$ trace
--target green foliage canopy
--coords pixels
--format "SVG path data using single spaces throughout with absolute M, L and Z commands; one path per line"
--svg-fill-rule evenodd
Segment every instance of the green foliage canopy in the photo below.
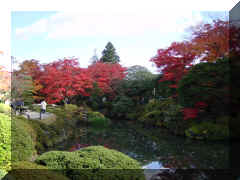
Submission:
M 50 169 L 57 169 L 61 170 L 66 176 L 72 179 L 73 177 L 79 179 L 102 179 L 103 177 L 106 179 L 137 179 L 144 178 L 141 168 L 140 164 L 135 160 L 127 156 L 120 152 L 114 150 L 108 149 L 102 146 L 90 146 L 77 151 L 72 152 L 58 151 L 53 151 L 47 152 L 38 157 L 35 162 L 38 164 L 46 166 Z M 129 169 L 131 169 L 130 175 L 129 173 L 127 178 L 118 171 L 124 170 L 124 174 Z M 135 169 L 136 173 L 131 178 L 131 174 Z M 108 171 L 105 170 L 108 169 Z
M 102 57 L 100 59 L 101 62 L 118 63 L 120 62 L 120 57 L 117 55 L 116 50 L 112 43 L 110 42 L 108 42 L 106 46 L 105 45 L 105 49 L 102 52 Z
M 178 98 L 181 105 L 185 107 L 193 107 L 199 102 L 205 102 L 208 106 L 208 112 L 216 113 L 216 114 L 229 112 L 229 98 L 230 94 L 229 90 L 230 84 L 230 70 L 229 61 L 226 57 L 225 59 L 221 59 L 216 61 L 216 63 L 200 63 L 192 67 L 192 68 L 182 79 L 179 83 L 179 86 L 177 90 L 179 94 Z

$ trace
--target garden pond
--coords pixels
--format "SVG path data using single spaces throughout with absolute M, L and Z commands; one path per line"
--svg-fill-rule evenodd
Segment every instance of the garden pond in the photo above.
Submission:
M 159 169 L 163 168 L 184 169 L 229 169 L 229 142 L 211 142 L 192 140 L 187 138 L 169 134 L 165 129 L 148 128 L 144 128 L 139 125 L 136 125 L 132 123 L 113 123 L 108 127 L 102 128 L 98 127 L 94 128 L 89 126 L 83 127 L 76 127 L 75 137 L 72 137 L 65 141 L 56 145 L 52 148 L 47 150 L 48 151 L 52 150 L 73 151 L 91 145 L 102 145 L 108 148 L 117 150 L 139 161 L 144 169 Z M 86 130 L 86 135 L 79 136 L 80 132 L 84 129 Z M 80 131 L 78 135 L 78 130 Z

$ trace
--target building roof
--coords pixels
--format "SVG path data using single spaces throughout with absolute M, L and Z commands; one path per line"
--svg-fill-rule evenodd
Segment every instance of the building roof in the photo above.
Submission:
M 240 26 L 240 2 L 239 2 L 230 10 L 229 15 L 229 19 L 230 23 L 231 23 L 235 25 Z

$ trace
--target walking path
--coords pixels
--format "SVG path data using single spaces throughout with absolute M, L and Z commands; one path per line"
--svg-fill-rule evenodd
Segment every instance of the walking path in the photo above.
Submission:
M 32 119 L 40 119 L 40 113 L 39 112 L 30 111 L 26 112 L 26 114 L 22 115 L 27 118 L 27 115 L 29 115 L 29 118 Z M 50 117 L 54 114 L 47 112 L 43 114 L 42 115 L 42 119 L 45 119 Z
M 46 124 L 50 124 L 53 123 L 56 119 L 56 115 L 52 113 L 46 112 L 45 113 L 41 115 L 42 116 L 40 120 L 40 114 L 39 112 L 38 112 L 27 110 L 28 111 L 21 115 L 24 117 L 28 119 L 37 120 L 41 121 Z M 18 113 L 17 115 L 19 115 Z

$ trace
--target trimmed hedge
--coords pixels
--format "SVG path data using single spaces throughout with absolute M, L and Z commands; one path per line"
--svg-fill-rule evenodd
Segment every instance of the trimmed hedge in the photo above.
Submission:
M 45 166 L 39 165 L 38 164 L 26 161 L 20 161 L 12 163 L 12 169 L 42 169 L 44 170 L 49 169 Z
M 4 170 L 8 170 L 10 169 L 11 159 L 11 120 L 9 116 L 5 115 L 0 113 L 0 169 Z
M 12 164 L 12 169 L 8 174 L 6 177 L 6 178 L 10 177 L 16 180 L 68 180 L 70 179 L 66 177 L 59 173 L 55 172 L 52 170 L 48 170 L 48 168 L 44 166 L 39 165 L 34 163 L 25 161 L 20 161 L 22 162 L 16 162 Z
M 36 153 L 35 146 L 36 142 L 36 138 L 37 136 L 34 130 L 24 117 L 14 116 L 12 116 L 11 136 L 12 136 L 12 161 L 27 161 L 32 159 L 32 158 Z
M 50 169 L 61 169 L 64 174 L 65 175 L 70 178 L 82 179 L 144 179 L 144 177 L 140 164 L 135 160 L 127 156 L 120 152 L 113 150 L 108 149 L 102 146 L 90 146 L 77 151 L 72 152 L 60 151 L 53 151 L 47 152 L 38 157 L 35 162 L 41 165 L 45 165 Z M 124 169 L 123 174 L 119 172 Z M 124 172 L 127 170 L 130 170 L 129 173 Z

